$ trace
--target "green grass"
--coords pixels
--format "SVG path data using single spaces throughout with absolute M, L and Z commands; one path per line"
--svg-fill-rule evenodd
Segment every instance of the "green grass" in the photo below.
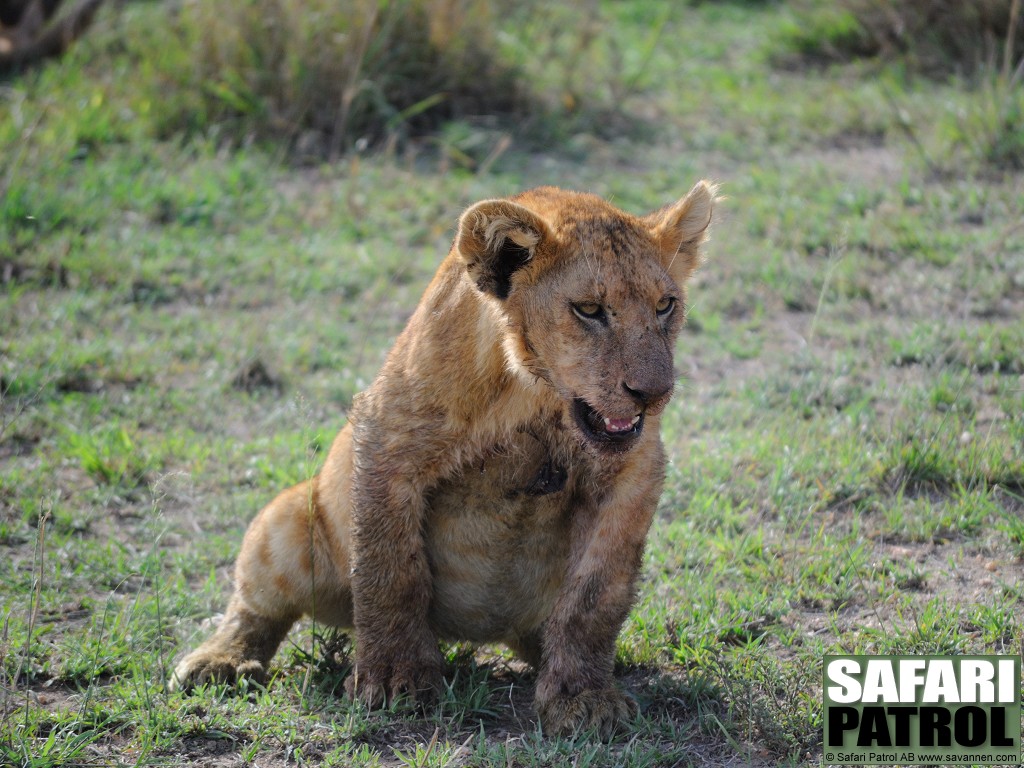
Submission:
M 1024 236 L 1020 177 L 978 159 L 1006 95 L 953 80 L 939 84 L 907 78 L 898 66 L 774 69 L 771 45 L 793 22 L 786 3 L 662 4 L 635 0 L 592 4 L 593 38 L 585 47 L 544 36 L 540 89 L 562 100 L 563 120 L 524 128 L 461 120 L 403 146 L 300 167 L 271 145 L 241 143 L 211 123 L 173 134 L 154 106 L 151 73 L 181 58 L 157 32 L 165 7 L 137 2 L 109 15 L 63 60 L 2 83 L 0 97 L 0 763 L 35 766 L 200 764 L 219 757 L 244 765 L 615 766 L 818 764 L 821 736 L 820 663 L 828 652 L 1018 652 L 1024 637 L 1020 567 L 1024 552 Z M 691 289 L 690 325 L 676 356 L 685 377 L 662 425 L 671 464 L 635 607 L 618 641 L 617 671 L 641 704 L 641 716 L 615 741 L 545 739 L 530 705 L 533 679 L 501 649 L 448 648 L 451 686 L 436 709 L 368 712 L 339 695 L 351 651 L 345 640 L 305 624 L 279 653 L 270 687 L 168 695 L 164 684 L 175 659 L 207 634 L 230 589 L 230 567 L 248 521 L 279 489 L 314 473 L 355 394 L 367 386 L 448 246 L 458 214 L 469 203 L 546 182 L 593 191 L 639 213 L 679 197 L 701 175 L 721 180 L 725 196 L 705 265 Z M 575 8 L 555 2 L 523 26 L 495 32 L 514 60 L 529 66 L 523 41 Z M 573 107 L 592 90 L 605 111 Z M 241 378 L 258 361 L 270 378 Z

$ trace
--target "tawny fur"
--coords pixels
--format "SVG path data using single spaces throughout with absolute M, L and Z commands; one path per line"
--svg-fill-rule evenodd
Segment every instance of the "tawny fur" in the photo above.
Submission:
M 251 523 L 236 564 L 234 595 L 218 631 L 177 666 L 172 683 L 187 688 L 207 680 L 265 679 L 271 657 L 295 620 L 308 613 L 325 623 L 356 629 L 356 658 L 346 691 L 374 707 L 398 695 L 425 696 L 439 688 L 444 670 L 438 639 L 505 643 L 538 669 L 535 704 L 544 729 L 555 733 L 595 727 L 603 736 L 635 711 L 634 701 L 613 682 L 614 641 L 633 602 L 646 537 L 661 492 L 666 461 L 659 434 L 659 416 L 673 392 L 673 345 L 684 320 L 684 285 L 699 263 L 715 197 L 715 188 L 702 180 L 684 198 L 643 218 L 628 215 L 596 197 L 544 186 L 508 199 L 479 202 L 464 213 L 453 245 L 372 386 L 358 397 L 318 476 L 279 495 Z

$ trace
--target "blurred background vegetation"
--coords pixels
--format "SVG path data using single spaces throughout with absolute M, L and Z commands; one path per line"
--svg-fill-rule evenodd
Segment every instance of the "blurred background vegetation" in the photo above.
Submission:
M 86 52 L 79 54 L 85 77 L 108 83 L 139 129 L 161 138 L 216 133 L 220 141 L 273 144 L 294 159 L 335 158 L 354 147 L 393 147 L 406 139 L 442 135 L 456 121 L 483 131 L 495 126 L 541 146 L 585 130 L 608 136 L 639 128 L 628 98 L 652 87 L 650 59 L 673 43 L 662 35 L 677 3 L 601 3 L 596 0 L 551 3 L 538 0 L 231 0 L 213 3 L 190 0 L 167 2 L 111 2 L 111 18 L 91 32 Z M 1022 168 L 1024 153 L 1024 28 L 1019 0 L 839 0 L 792 0 L 786 20 L 767 32 L 760 51 L 766 68 L 820 67 L 855 62 L 863 76 L 884 75 L 910 83 L 919 77 L 945 83 L 956 79 L 984 95 L 944 122 L 947 145 L 966 148 L 973 159 L 999 167 Z M 615 34 L 616 16 L 623 13 L 642 18 L 649 34 L 640 44 L 621 45 Z M 114 62 L 122 68 L 116 84 L 109 69 Z M 750 7 L 773 4 L 767 0 L 746 0 Z M 692 6 L 714 4 L 714 0 L 690 0 Z M 109 116 L 112 131 L 122 121 Z

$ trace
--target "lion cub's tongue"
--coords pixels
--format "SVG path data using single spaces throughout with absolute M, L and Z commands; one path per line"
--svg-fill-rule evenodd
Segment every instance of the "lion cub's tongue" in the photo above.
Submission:
M 614 419 L 604 418 L 604 426 L 606 431 L 610 433 L 618 433 L 631 430 L 639 418 L 635 417 L 630 419 Z

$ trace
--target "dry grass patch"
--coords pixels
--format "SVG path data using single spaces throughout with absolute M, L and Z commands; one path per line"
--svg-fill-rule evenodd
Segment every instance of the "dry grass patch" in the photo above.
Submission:
M 370 141 L 405 130 L 418 131 L 436 127 L 444 120 L 467 115 L 506 114 L 529 109 L 529 98 L 515 68 L 502 60 L 495 33 L 496 21 L 505 10 L 494 0 L 398 0 L 386 3 L 364 0 L 259 0 L 252 2 L 233 1 L 224 3 L 185 2 L 171 29 L 180 41 L 181 59 L 158 61 L 157 86 L 164 94 L 163 121 L 167 133 L 217 124 L 240 141 L 249 138 L 283 140 L 304 154 L 336 154 L 359 141 Z

